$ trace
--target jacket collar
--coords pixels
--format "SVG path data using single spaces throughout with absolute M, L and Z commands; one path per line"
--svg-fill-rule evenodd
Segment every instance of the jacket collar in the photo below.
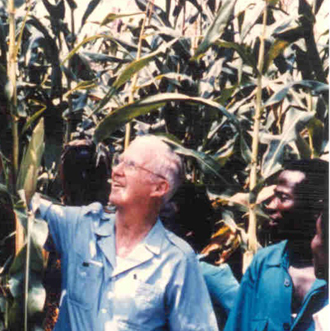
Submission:
M 279 266 L 283 264 L 284 266 L 288 267 L 289 263 L 289 256 L 287 247 L 288 243 L 287 239 L 276 244 L 274 245 L 277 245 L 278 249 L 274 250 L 273 251 L 269 256 L 267 261 L 267 265 L 270 266 Z

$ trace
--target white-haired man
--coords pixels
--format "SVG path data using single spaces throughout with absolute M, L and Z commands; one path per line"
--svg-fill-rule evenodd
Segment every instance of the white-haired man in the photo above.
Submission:
M 112 188 L 109 201 L 116 206 L 115 216 L 105 213 L 100 203 L 96 203 L 83 207 L 60 207 L 36 198 L 33 205 L 39 206 L 41 217 L 47 220 L 52 238 L 62 258 L 62 276 L 63 290 L 59 318 L 54 330 L 75 330 L 79 331 L 112 330 L 217 330 L 216 320 L 212 308 L 209 296 L 194 253 L 190 246 L 169 231 L 165 230 L 158 216 L 161 207 L 171 196 L 179 185 L 182 177 L 182 164 L 180 159 L 165 142 L 154 136 L 143 136 L 134 140 L 124 153 L 115 159 L 112 171 Z

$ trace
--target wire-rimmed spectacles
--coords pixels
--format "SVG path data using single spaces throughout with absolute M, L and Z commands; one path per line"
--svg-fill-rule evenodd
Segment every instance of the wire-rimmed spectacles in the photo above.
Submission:
M 137 169 L 140 169 L 150 173 L 156 176 L 166 180 L 166 178 L 162 175 L 156 173 L 142 166 L 136 164 L 133 160 L 129 160 L 125 159 L 124 158 L 122 154 L 116 154 L 113 156 L 112 163 L 112 167 L 116 167 L 122 164 L 125 168 L 125 169 L 133 171 Z

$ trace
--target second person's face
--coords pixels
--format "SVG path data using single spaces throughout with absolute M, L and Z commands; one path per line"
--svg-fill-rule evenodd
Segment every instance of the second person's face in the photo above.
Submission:
M 285 170 L 279 175 L 277 184 L 274 191 L 274 195 L 269 199 L 269 203 L 265 206 L 270 219 L 269 225 L 271 230 L 275 236 L 279 236 L 279 239 L 286 239 L 286 237 L 291 235 L 298 231 L 297 227 L 297 223 L 303 211 L 303 206 L 297 195 L 297 187 L 305 178 L 305 174 L 299 171 L 295 171 Z

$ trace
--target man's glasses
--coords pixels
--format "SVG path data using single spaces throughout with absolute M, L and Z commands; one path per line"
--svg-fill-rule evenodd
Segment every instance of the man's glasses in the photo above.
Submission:
M 166 178 L 162 175 L 156 173 L 148 169 L 136 164 L 134 161 L 130 160 L 125 160 L 122 155 L 118 154 L 115 154 L 113 157 L 112 163 L 112 167 L 114 167 L 118 166 L 122 164 L 124 166 L 125 170 L 132 171 L 136 171 L 136 169 L 140 169 L 150 173 L 156 176 L 166 180 Z

